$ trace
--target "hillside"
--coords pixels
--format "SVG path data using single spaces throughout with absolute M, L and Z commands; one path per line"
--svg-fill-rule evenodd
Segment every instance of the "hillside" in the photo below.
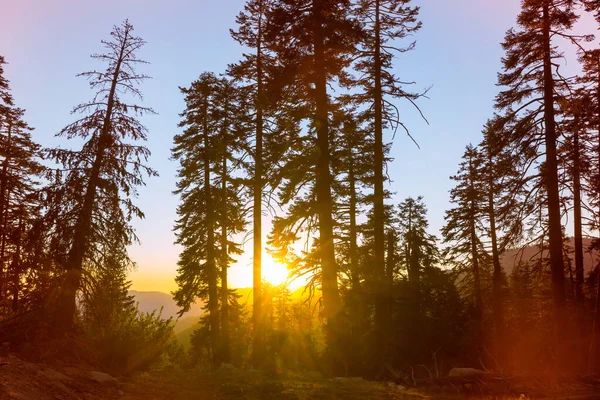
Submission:
M 501 263 L 506 274 L 510 275 L 516 266 L 522 262 L 531 262 L 537 260 L 541 257 L 548 257 L 548 250 L 541 251 L 537 246 L 526 246 L 528 247 L 507 250 L 501 257 Z M 584 254 L 584 268 L 586 277 L 594 268 L 600 260 L 600 252 L 596 251 L 590 252 L 587 250 L 591 244 L 593 239 L 589 238 L 583 238 Z M 575 264 L 574 257 L 574 239 L 570 237 L 567 241 L 570 248 L 569 255 L 573 269 Z
M 178 317 L 179 307 L 178 307 L 170 294 L 159 292 L 151 292 L 131 290 L 129 293 L 134 296 L 135 300 L 138 304 L 138 309 L 143 312 L 150 313 L 154 311 L 159 311 L 162 307 L 162 317 L 166 319 L 171 318 L 177 319 Z M 193 316 L 199 316 L 203 314 L 203 303 L 199 302 L 194 304 L 188 313 L 183 314 L 182 319 Z

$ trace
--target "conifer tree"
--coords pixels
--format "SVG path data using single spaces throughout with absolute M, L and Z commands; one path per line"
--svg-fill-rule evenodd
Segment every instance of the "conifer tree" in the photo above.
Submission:
M 532 142 L 539 139 L 545 158 L 543 166 L 540 172 L 545 193 L 544 203 L 547 209 L 550 262 L 552 277 L 552 287 L 555 309 L 555 328 L 557 333 L 561 332 L 560 325 L 564 322 L 565 288 L 562 228 L 557 149 L 557 98 L 568 82 L 559 74 L 561 54 L 556 45 L 556 41 L 561 37 L 568 42 L 577 42 L 580 38 L 569 33 L 578 18 L 574 10 L 575 2 L 570 0 L 524 0 L 522 4 L 522 9 L 517 19 L 518 28 L 508 30 L 503 44 L 506 54 L 502 61 L 504 66 L 503 71 L 499 76 L 499 85 L 505 88 L 496 99 L 496 107 L 506 111 L 509 119 L 520 118 L 519 140 Z
M 439 260 L 439 256 L 435 237 L 427 232 L 428 226 L 427 215 L 427 210 L 423 201 L 423 197 L 420 196 L 415 199 L 410 197 L 398 205 L 398 234 L 400 237 L 400 262 L 403 268 L 407 271 L 408 281 L 411 287 L 411 296 L 413 303 L 413 309 L 415 316 L 419 317 L 421 313 L 421 277 L 424 269 L 436 265 Z M 418 326 L 418 320 L 414 323 Z
M 263 336 L 261 325 L 262 317 L 262 252 L 263 248 L 262 235 L 262 218 L 264 190 L 267 183 L 265 171 L 265 136 L 268 136 L 269 127 L 265 120 L 269 115 L 269 97 L 266 89 L 272 70 L 274 61 L 266 40 L 267 22 L 268 14 L 272 6 L 272 0 L 249 0 L 236 18 L 237 30 L 230 30 L 232 37 L 242 45 L 253 50 L 253 53 L 245 53 L 241 61 L 230 66 L 228 73 L 235 78 L 242 81 L 250 95 L 247 113 L 250 117 L 249 124 L 253 132 L 254 140 L 254 149 L 250 152 L 253 156 L 252 186 L 253 220 L 253 358 L 255 366 L 259 366 L 263 357 L 261 344 Z
M 356 13 L 364 32 L 361 49 L 361 57 L 355 67 L 362 75 L 356 83 L 365 91 L 359 95 L 359 102 L 367 104 L 366 112 L 370 129 L 374 132 L 373 177 L 374 192 L 373 199 L 374 223 L 374 265 L 382 292 L 384 287 L 385 263 L 384 192 L 384 164 L 385 144 L 383 138 L 385 128 L 396 127 L 406 128 L 400 119 L 397 108 L 391 101 L 399 99 L 406 99 L 413 103 L 420 95 L 406 91 L 404 83 L 392 73 L 394 54 L 406 52 L 414 48 L 414 42 L 402 47 L 397 42 L 417 32 L 422 24 L 417 20 L 419 8 L 410 5 L 410 0 L 366 0 L 357 2 Z M 376 306 L 375 322 L 380 335 L 384 335 L 386 320 L 390 318 L 385 311 L 385 294 L 381 292 Z
M 176 210 L 180 218 L 176 221 L 177 243 L 183 246 L 178 263 L 178 274 L 176 278 L 178 289 L 173 295 L 182 313 L 188 310 L 197 298 L 208 299 L 208 326 L 212 351 L 213 363 L 218 363 L 218 351 L 220 344 L 220 337 L 217 260 L 218 256 L 215 238 L 216 234 L 215 201 L 213 178 L 218 157 L 216 142 L 216 127 L 211 115 L 214 106 L 213 101 L 217 78 L 213 73 L 204 73 L 188 88 L 180 88 L 185 97 L 186 109 L 181 115 L 180 127 L 185 127 L 184 132 L 175 136 L 174 141 L 175 145 L 172 150 L 173 156 L 180 164 L 176 193 L 181 196 L 181 203 Z
M 0 301 L 4 301 L 8 290 L 12 295 L 12 308 L 14 312 L 18 307 L 22 276 L 25 269 L 25 243 L 27 239 L 27 231 L 36 214 L 37 201 L 35 193 L 38 185 L 37 179 L 44 170 L 39 162 L 39 145 L 33 142 L 31 135 L 32 130 L 23 119 L 24 110 L 15 107 L 7 80 L 3 75 L 3 69 L 4 59 L 0 57 L 0 154 L 4 158 L 0 164 Z
M 345 79 L 345 69 L 348 65 L 357 40 L 355 25 L 349 15 L 350 1 L 305 0 L 297 2 L 279 2 L 271 13 L 268 36 L 282 66 L 275 80 L 287 90 L 293 90 L 301 96 L 298 106 L 304 106 L 304 118 L 310 121 L 310 147 L 302 150 L 306 171 L 299 173 L 305 177 L 298 182 L 292 179 L 290 193 L 297 193 L 301 184 L 312 187 L 298 204 L 300 208 L 318 216 L 318 258 L 320 262 L 320 278 L 323 296 L 323 308 L 326 321 L 327 340 L 330 350 L 334 346 L 340 307 L 334 240 L 334 235 L 331 163 L 331 145 L 332 137 L 330 129 L 331 101 L 328 85 L 336 79 Z M 307 181 L 306 176 L 312 176 L 312 181 Z M 294 166 L 287 164 L 288 171 Z M 309 204 L 301 204 L 309 199 Z
M 127 102 L 126 95 L 133 99 L 143 97 L 137 85 L 148 77 L 135 71 L 137 66 L 146 62 L 137 58 L 136 53 L 146 42 L 141 38 L 133 35 L 133 26 L 126 20 L 119 26 L 113 27 L 110 41 L 102 41 L 108 53 L 92 55 L 92 58 L 108 63 L 104 71 L 91 71 L 80 74 L 89 80 L 91 89 L 96 90 L 94 100 L 76 106 L 72 112 L 85 115 L 64 128 L 58 135 L 67 138 L 81 137 L 86 141 L 81 150 L 71 150 L 60 148 L 48 149 L 49 155 L 64 168 L 56 172 L 63 188 L 59 197 L 62 223 L 67 230 L 59 233 L 69 240 L 68 247 L 62 261 L 64 273 L 55 307 L 56 314 L 55 325 L 59 331 L 71 331 L 77 313 L 76 296 L 81 287 L 85 267 L 92 267 L 99 256 L 112 247 L 107 238 L 120 237 L 121 250 L 126 253 L 126 246 L 136 239 L 129 221 L 134 217 L 143 218 L 144 214 L 131 200 L 137 195 L 136 186 L 144 184 L 143 175 L 156 175 L 155 171 L 145 165 L 150 153 L 148 149 L 139 143 L 147 139 L 147 131 L 137 118 L 149 113 L 153 113 L 152 109 Z
M 456 175 L 450 178 L 457 184 L 450 192 L 450 202 L 455 206 L 446 212 L 445 219 L 446 223 L 442 229 L 445 244 L 449 244 L 444 253 L 445 258 L 452 264 L 458 278 L 460 289 L 468 294 L 472 302 L 472 316 L 476 331 L 478 346 L 481 346 L 481 336 L 483 312 L 482 270 L 487 262 L 483 244 L 481 240 L 482 233 L 479 227 L 481 223 L 482 207 L 486 200 L 485 193 L 481 191 L 482 167 L 482 160 L 476 149 L 470 144 L 466 149 Z
M 505 280 L 500 258 L 508 246 L 517 244 L 522 240 L 523 225 L 519 212 L 524 191 L 522 178 L 520 173 L 521 159 L 504 146 L 505 133 L 502 129 L 500 118 L 496 116 L 487 122 L 483 131 L 483 140 L 480 145 L 480 155 L 482 159 L 482 173 L 481 190 L 486 194 L 487 200 L 483 206 L 483 218 L 487 223 L 487 228 L 485 234 L 489 240 L 489 252 L 492 258 L 493 271 L 492 286 L 492 304 L 494 325 L 497 343 L 500 347 L 504 342 L 504 284 Z M 504 354 L 501 347 L 498 352 Z
M 183 246 L 178 263 L 179 268 L 176 280 L 179 288 L 173 295 L 183 314 L 198 299 L 208 299 L 210 344 L 213 363 L 228 362 L 230 355 L 228 303 L 225 299 L 229 294 L 227 270 L 233 260 L 230 256 L 241 253 L 239 245 L 230 239 L 245 227 L 239 179 L 234 176 L 241 163 L 238 157 L 245 147 L 246 127 L 238 122 L 238 117 L 244 121 L 239 101 L 240 92 L 233 82 L 225 78 L 217 78 L 213 73 L 204 73 L 188 88 L 182 88 L 187 106 L 180 125 L 186 129 L 174 138 L 173 156 L 180 164 L 176 193 L 182 197 L 177 211 L 180 218 L 176 221 L 177 242 Z M 220 279 L 221 285 L 220 291 L 218 285 Z

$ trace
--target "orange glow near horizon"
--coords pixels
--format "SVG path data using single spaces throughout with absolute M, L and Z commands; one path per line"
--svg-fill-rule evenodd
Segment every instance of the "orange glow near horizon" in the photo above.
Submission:
M 171 266 L 175 262 L 170 262 L 165 259 L 158 261 L 152 261 L 138 254 L 133 259 L 138 262 L 138 268 L 129 274 L 129 279 L 132 283 L 131 290 L 144 291 L 157 291 L 166 293 L 170 293 L 176 290 L 177 286 L 174 279 L 177 273 L 175 266 Z M 263 280 L 275 286 L 279 286 L 285 284 L 291 290 L 296 290 L 306 284 L 306 279 L 301 278 L 293 280 L 289 279 L 289 271 L 286 265 L 275 260 L 272 256 L 263 251 L 262 260 L 262 276 Z M 238 261 L 230 266 L 228 276 L 229 284 L 231 288 L 251 288 L 253 284 L 252 267 L 252 259 L 248 254 L 244 254 Z

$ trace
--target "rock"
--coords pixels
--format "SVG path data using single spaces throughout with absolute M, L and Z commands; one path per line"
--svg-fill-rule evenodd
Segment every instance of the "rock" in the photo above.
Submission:
M 73 380 L 69 377 L 55 370 L 49 368 L 45 368 L 38 371 L 38 374 L 45 377 L 49 380 L 55 382 L 68 382 Z
M 119 383 L 117 379 L 108 374 L 100 372 L 94 371 L 92 371 L 88 373 L 88 377 L 92 380 L 96 382 L 110 386 L 119 386 Z
M 449 377 L 463 377 L 472 376 L 483 375 L 488 374 L 488 372 L 481 370 L 473 368 L 454 368 L 449 371 Z
M 117 392 L 118 396 L 123 397 L 125 394 L 126 393 L 122 390 L 120 390 Z

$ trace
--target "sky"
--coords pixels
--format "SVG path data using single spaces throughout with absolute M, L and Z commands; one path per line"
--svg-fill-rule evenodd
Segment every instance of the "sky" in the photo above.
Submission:
M 173 244 L 175 237 L 172 230 L 178 198 L 173 193 L 177 164 L 170 159 L 170 149 L 184 103 L 179 87 L 188 85 L 204 71 L 223 72 L 228 64 L 238 60 L 243 50 L 229 35 L 229 29 L 235 27 L 235 16 L 243 8 L 244 0 L 207 1 L 203 0 L 104 0 L 100 2 L 77 0 L 0 0 L 0 53 L 9 64 L 5 66 L 5 77 L 9 79 L 17 106 L 26 109 L 25 120 L 35 128 L 33 138 L 44 146 L 69 145 L 53 136 L 74 119 L 70 109 L 93 96 L 85 79 L 76 77 L 76 73 L 104 67 L 88 56 L 103 51 L 100 39 L 107 39 L 113 26 L 128 18 L 135 28 L 135 33 L 148 42 L 138 55 L 151 63 L 140 70 L 154 78 L 141 85 L 145 104 L 159 113 L 142 119 L 149 131 L 150 164 L 159 171 L 160 177 L 147 179 L 147 186 L 140 189 L 137 203 L 145 213 L 146 219 L 133 222 L 142 245 L 130 248 L 130 255 L 139 266 L 130 276 L 135 290 L 173 291 L 179 248 Z M 427 99 L 419 103 L 429 122 L 425 123 L 407 103 L 398 102 L 402 118 L 419 144 L 420 150 L 406 137 L 400 134 L 395 137 L 391 155 L 395 159 L 388 168 L 395 203 L 409 196 L 423 196 L 428 207 L 431 232 L 439 236 L 445 210 L 449 207 L 449 191 L 453 184 L 449 177 L 455 173 L 466 144 L 480 142 L 481 127 L 493 113 L 493 99 L 498 90 L 495 84 L 503 52 L 500 45 L 506 31 L 513 25 L 519 9 L 520 0 L 415 0 L 413 4 L 421 6 L 422 29 L 416 34 L 416 49 L 397 58 L 394 72 L 403 80 L 416 82 L 413 89 L 420 90 L 431 86 Z M 251 286 L 251 246 L 246 255 L 230 269 L 230 283 L 234 288 Z M 269 265 L 274 280 L 282 272 Z

